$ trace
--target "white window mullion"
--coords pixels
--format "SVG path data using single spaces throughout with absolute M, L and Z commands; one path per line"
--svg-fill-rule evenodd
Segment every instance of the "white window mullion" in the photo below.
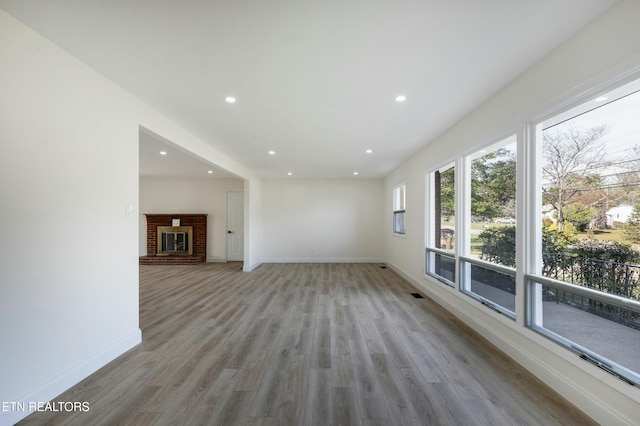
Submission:
M 424 208 L 425 216 L 425 234 L 424 236 L 425 248 L 430 247 L 434 247 L 435 238 L 433 229 L 435 218 L 435 213 L 433 208 L 435 201 L 433 186 L 433 172 L 425 173 L 425 204 Z M 424 269 L 424 274 L 427 275 L 427 264 L 425 256 Z
M 471 190 L 470 173 L 471 161 L 466 157 L 461 156 L 456 159 L 455 198 L 456 207 L 455 228 L 455 237 L 456 275 L 456 289 L 468 287 L 468 283 L 463 283 L 462 280 L 466 279 L 470 276 L 469 271 L 463 271 L 462 268 L 469 268 L 468 263 L 463 265 L 460 261 L 460 256 L 467 256 L 470 252 L 470 238 L 471 208 L 470 204 L 471 198 Z
M 542 204 L 541 187 L 541 127 L 525 122 L 521 127 L 518 137 L 517 186 L 516 190 L 518 226 L 516 232 L 516 256 L 518 263 L 516 274 L 516 323 L 525 327 L 528 315 L 535 324 L 542 320 L 542 298 L 540 286 L 535 286 L 527 297 L 527 286 L 525 274 L 539 273 L 541 269 L 541 208 Z

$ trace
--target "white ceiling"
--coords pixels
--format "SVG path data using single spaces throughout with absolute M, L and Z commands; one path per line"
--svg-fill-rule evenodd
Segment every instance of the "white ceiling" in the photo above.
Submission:
M 142 177 L 171 177 L 194 178 L 233 178 L 234 176 L 212 164 L 203 161 L 189 152 L 147 131 L 141 130 L 139 134 L 139 175 Z
M 0 0 L 0 7 L 224 153 L 266 177 L 285 177 L 288 171 L 299 177 L 348 177 L 356 170 L 362 178 L 384 176 L 613 4 L 615 0 L 325 0 L 321 1 L 287 0 L 256 1 L 224 0 L 109 0 Z M 226 95 L 238 98 L 234 105 L 224 102 Z M 408 98 L 403 104 L 393 101 L 401 93 Z

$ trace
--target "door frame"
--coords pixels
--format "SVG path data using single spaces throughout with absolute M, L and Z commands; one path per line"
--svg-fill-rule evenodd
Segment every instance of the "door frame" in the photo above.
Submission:
M 244 191 L 234 190 L 228 190 L 227 193 L 227 222 L 226 227 L 227 231 L 225 235 L 226 239 L 225 241 L 226 249 L 226 261 L 244 261 L 244 238 L 245 228 L 244 224 L 245 218 L 244 210 L 245 212 L 244 197 Z M 230 259 L 229 233 L 231 233 L 230 204 L 229 199 L 232 194 L 242 194 L 242 202 L 240 203 L 242 207 L 242 225 L 240 230 L 241 234 L 241 239 L 240 243 L 241 251 L 239 259 Z

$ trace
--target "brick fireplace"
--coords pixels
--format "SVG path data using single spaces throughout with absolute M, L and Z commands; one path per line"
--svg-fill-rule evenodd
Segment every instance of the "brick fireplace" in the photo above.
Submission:
M 147 242 L 147 256 L 140 256 L 140 264 L 198 264 L 206 261 L 207 234 L 207 214 L 145 214 L 146 218 Z

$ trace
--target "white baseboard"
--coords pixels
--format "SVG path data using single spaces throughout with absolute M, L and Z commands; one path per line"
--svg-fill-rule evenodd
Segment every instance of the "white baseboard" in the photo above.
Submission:
M 267 263 L 384 263 L 383 259 L 377 258 L 267 258 L 250 266 L 245 265 L 243 269 L 244 272 L 250 272 L 262 264 Z
M 247 265 L 246 262 L 243 266 L 243 272 L 251 272 L 262 264 L 262 262 L 258 262 L 251 265 Z
M 263 263 L 383 263 L 383 260 L 379 258 L 266 258 L 268 259 L 263 259 Z
M 142 331 L 138 329 L 117 341 L 102 351 L 71 369 L 52 379 L 33 391 L 15 400 L 16 404 L 21 404 L 17 410 L 9 411 L 0 411 L 0 425 L 12 425 L 16 423 L 29 415 L 34 410 L 28 408 L 35 403 L 45 403 L 52 400 L 62 393 L 78 383 L 104 366 L 116 358 L 139 344 L 142 340 Z
M 227 261 L 227 259 L 226 258 L 214 257 L 207 257 L 206 260 L 207 263 L 226 263 Z
M 515 361 L 596 421 L 602 424 L 621 425 L 640 424 L 638 389 L 630 386 L 586 362 L 580 362 L 576 355 L 527 329 L 519 330 L 504 317 L 490 312 L 484 313 L 472 304 L 468 306 L 462 306 L 454 300 L 444 299 L 436 291 L 430 291 L 426 284 L 405 273 L 387 260 L 387 265 L 417 288 L 423 290 L 427 296 L 449 311 Z

